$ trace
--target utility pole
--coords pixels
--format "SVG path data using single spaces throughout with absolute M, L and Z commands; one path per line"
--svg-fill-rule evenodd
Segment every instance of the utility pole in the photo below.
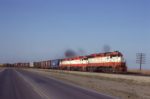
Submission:
M 136 63 L 139 64 L 140 64 L 140 72 L 142 68 L 142 64 L 145 64 L 145 53 L 136 53 Z

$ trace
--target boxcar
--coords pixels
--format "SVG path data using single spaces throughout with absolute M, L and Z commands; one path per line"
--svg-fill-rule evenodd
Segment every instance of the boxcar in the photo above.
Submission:
M 51 60 L 51 68 L 54 69 L 58 69 L 59 68 L 59 64 L 61 60 L 59 59 L 54 59 L 56 60 Z

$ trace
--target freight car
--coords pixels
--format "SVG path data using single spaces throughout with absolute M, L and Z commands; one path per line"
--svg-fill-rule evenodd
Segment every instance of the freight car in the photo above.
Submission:
M 33 62 L 34 68 L 41 68 L 41 62 Z
M 15 63 L 11 65 L 14 67 L 18 67 L 29 68 L 30 67 L 30 63 Z
M 81 56 L 69 58 L 66 58 L 61 60 L 59 66 L 60 64 L 59 68 L 61 69 L 72 70 L 89 71 L 93 71 L 92 72 L 96 71 L 99 72 L 97 71 L 106 72 L 126 72 L 127 70 L 126 62 L 125 61 L 121 52 L 117 51 L 113 52 L 111 52 L 103 53 L 93 54 L 85 56 Z
M 51 60 L 51 63 L 50 68 L 53 69 L 59 69 L 59 64 L 61 60 L 62 59 L 54 59 L 56 60 Z
M 41 66 L 41 68 L 45 69 L 49 69 L 50 67 L 50 65 L 51 61 L 49 59 L 48 61 L 44 61 L 40 62 Z
M 49 69 L 51 64 L 51 60 L 47 60 L 47 61 L 33 62 L 34 67 L 36 68 Z

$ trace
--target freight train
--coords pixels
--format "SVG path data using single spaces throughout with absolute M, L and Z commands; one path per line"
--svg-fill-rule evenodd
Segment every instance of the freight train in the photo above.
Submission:
M 33 66 L 31 66 L 35 68 L 50 69 L 55 69 L 64 70 L 81 71 L 98 72 L 109 72 L 122 73 L 127 72 L 127 68 L 126 63 L 125 61 L 122 53 L 118 51 L 113 51 L 115 52 L 98 53 L 84 56 L 77 56 L 68 58 L 60 59 L 50 60 L 37 62 L 33 62 Z M 16 67 L 31 67 L 30 63 L 18 63 L 13 65 Z

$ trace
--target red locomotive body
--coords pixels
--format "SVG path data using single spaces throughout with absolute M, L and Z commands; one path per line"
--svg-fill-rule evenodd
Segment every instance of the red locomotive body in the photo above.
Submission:
M 75 57 L 63 59 L 60 61 L 60 69 L 64 69 L 73 70 L 82 70 L 84 66 L 85 68 L 87 65 L 87 61 L 85 60 L 81 60 L 87 57 L 83 56 L 78 56 L 76 57 Z

